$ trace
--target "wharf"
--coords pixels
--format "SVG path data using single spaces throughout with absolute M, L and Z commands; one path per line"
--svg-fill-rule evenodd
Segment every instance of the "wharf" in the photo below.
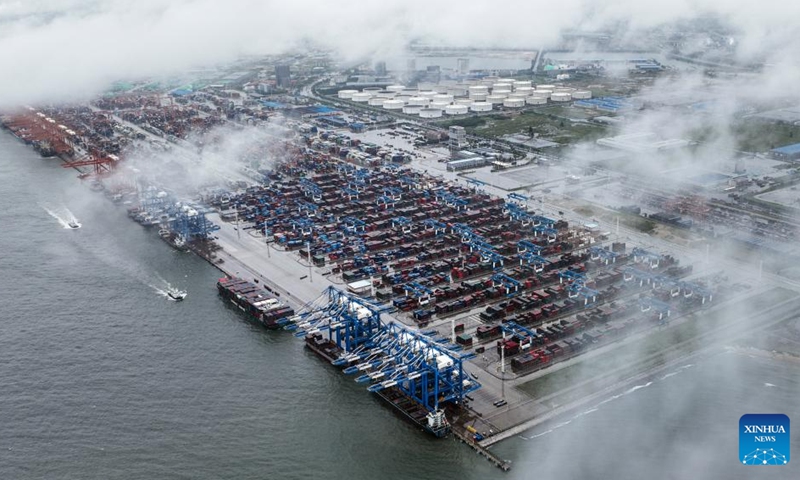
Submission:
M 474 441 L 466 434 L 454 428 L 453 433 L 455 439 L 459 440 L 467 445 L 503 471 L 509 471 L 511 467 L 511 463 L 509 461 L 503 460 L 498 457 L 487 448 Z

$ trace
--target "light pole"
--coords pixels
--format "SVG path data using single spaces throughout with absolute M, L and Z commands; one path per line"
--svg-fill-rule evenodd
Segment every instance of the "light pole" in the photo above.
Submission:
M 503 340 L 501 346 L 501 400 L 505 400 L 504 388 L 505 384 L 505 354 L 504 356 L 505 348 L 505 343 L 506 335 L 504 330 L 501 336 Z
M 271 247 L 269 244 L 269 231 L 267 227 L 267 222 L 265 219 L 264 223 L 264 227 L 265 243 L 267 247 L 268 258 L 271 258 Z
M 313 270 L 311 260 L 311 258 L 310 241 L 307 241 L 306 246 L 307 244 L 307 257 L 309 265 L 309 275 L 310 283 L 313 283 Z

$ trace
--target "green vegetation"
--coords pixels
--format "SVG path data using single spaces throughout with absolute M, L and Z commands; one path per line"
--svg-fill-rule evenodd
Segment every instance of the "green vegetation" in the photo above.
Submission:
M 656 225 L 654 221 L 645 218 L 638 215 L 628 214 L 621 214 L 620 218 L 620 222 L 629 227 L 634 228 L 644 233 L 649 233 L 653 231 Z
M 443 127 L 456 126 L 461 126 L 469 130 L 473 129 L 477 127 L 485 125 L 486 121 L 483 117 L 479 117 L 475 116 L 462 119 L 457 119 L 448 121 L 441 124 Z
M 594 214 L 594 209 L 588 206 L 581 206 L 576 208 L 575 207 L 574 211 L 579 214 L 586 217 L 593 216 Z
M 689 134 L 690 139 L 701 143 L 712 142 L 729 133 L 735 140 L 737 150 L 752 152 L 763 152 L 783 146 L 795 143 L 800 143 L 800 126 L 782 123 L 771 123 L 754 120 L 741 120 L 732 124 L 729 131 L 721 130 L 709 125 L 698 129 Z

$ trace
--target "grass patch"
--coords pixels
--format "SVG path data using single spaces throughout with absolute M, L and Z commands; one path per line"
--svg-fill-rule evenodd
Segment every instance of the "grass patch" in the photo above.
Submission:
M 730 132 L 733 136 L 738 150 L 749 152 L 763 152 L 791 144 L 800 143 L 800 126 L 782 123 L 770 123 L 753 120 L 740 120 L 731 125 Z M 689 136 L 691 140 L 703 143 L 715 141 L 728 132 L 723 132 L 712 126 L 706 126 L 690 132 Z
M 594 209 L 588 206 L 581 206 L 574 209 L 574 212 L 586 217 L 593 216 L 594 214 Z
M 651 233 L 655 229 L 656 225 L 654 221 L 638 215 L 620 213 L 620 222 L 625 225 L 631 228 L 634 228 L 639 231 L 645 233 Z

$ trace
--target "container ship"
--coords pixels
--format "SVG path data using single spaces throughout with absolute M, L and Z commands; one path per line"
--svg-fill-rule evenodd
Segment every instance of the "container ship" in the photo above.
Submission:
M 402 417 L 423 430 L 439 438 L 447 436 L 451 430 L 446 418 L 441 412 L 434 413 L 430 412 L 418 402 L 408 396 L 397 387 L 393 386 L 373 393 L 384 402 L 393 407 Z M 308 348 L 333 365 L 342 368 L 349 366 L 350 362 L 343 355 L 343 351 L 337 344 L 320 333 L 312 333 L 305 336 L 305 343 Z
M 220 294 L 239 309 L 246 313 L 249 318 L 258 322 L 269 329 L 279 329 L 291 323 L 289 319 L 294 315 L 294 310 L 290 307 L 281 303 L 277 298 L 270 294 L 263 288 L 251 282 L 235 277 L 223 277 L 218 280 L 217 285 Z

